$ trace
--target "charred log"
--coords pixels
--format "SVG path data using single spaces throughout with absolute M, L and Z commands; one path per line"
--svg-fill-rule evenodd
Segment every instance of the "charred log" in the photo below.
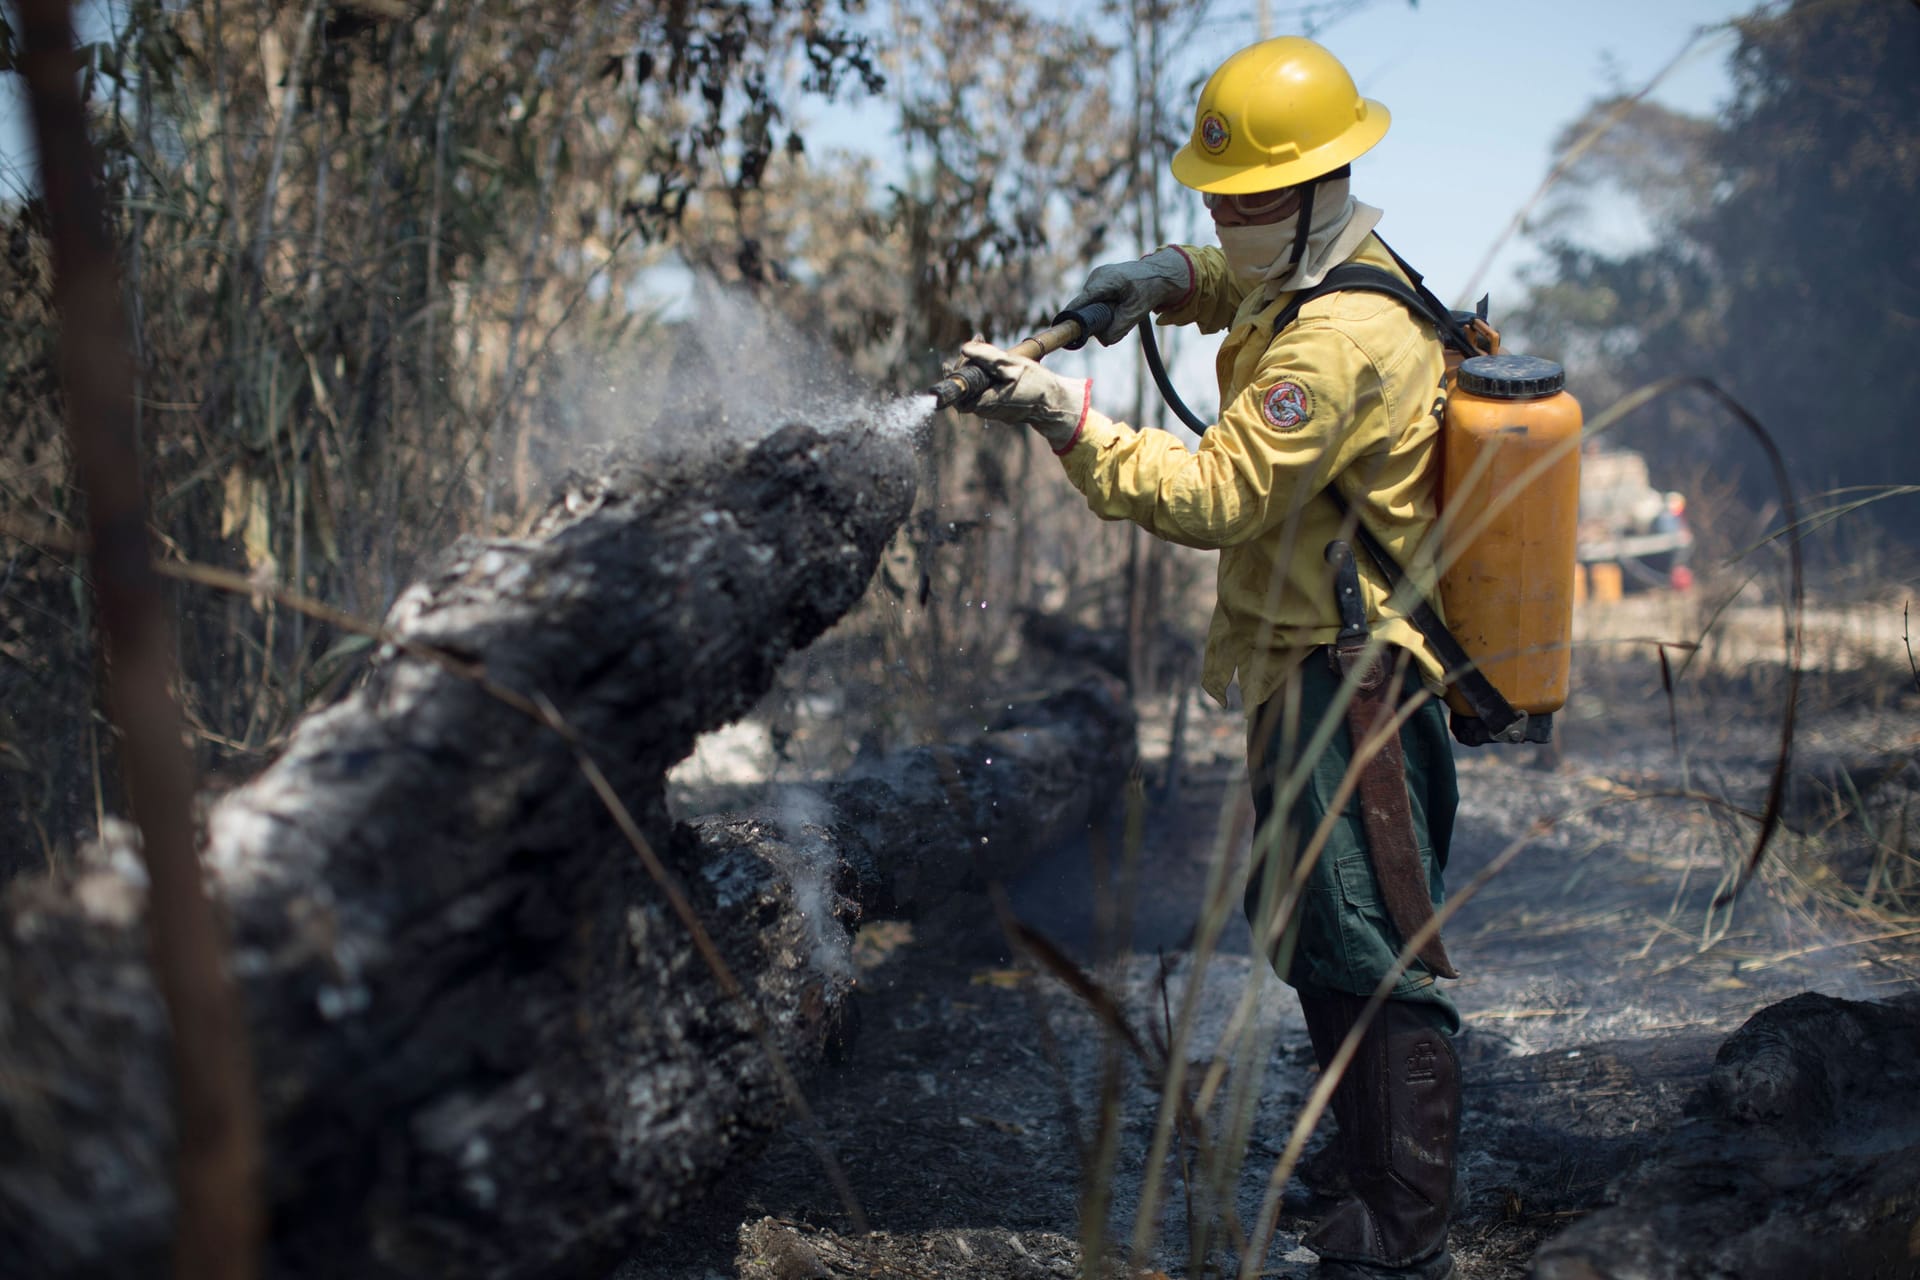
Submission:
M 1009 855 L 1085 819 L 1088 765 L 1131 726 L 1115 707 L 1080 725 L 1101 692 L 1058 699 L 971 745 L 885 764 L 903 790 L 875 790 L 877 774 L 828 788 L 818 815 L 835 840 L 814 848 L 777 830 L 742 840 L 722 822 L 674 830 L 664 804 L 664 775 L 702 733 L 747 711 L 788 652 L 811 641 L 856 600 L 912 498 L 912 459 L 881 437 L 789 428 L 738 454 L 649 475 L 626 469 L 573 488 L 529 538 L 465 543 L 396 603 L 388 622 L 397 638 L 350 698 L 302 723 L 280 761 L 212 810 L 207 859 L 231 925 L 267 1119 L 273 1274 L 284 1276 L 576 1275 L 676 1209 L 783 1120 L 786 1107 L 748 1014 L 722 992 L 575 765 L 571 745 L 462 672 L 411 647 L 451 654 L 520 697 L 545 699 L 583 741 L 681 883 L 787 1058 L 804 1067 L 832 1046 L 851 979 L 834 955 L 860 900 L 879 905 L 959 881 L 944 864 L 986 838 Z M 168 1171 L 174 1153 L 164 1020 L 145 965 L 138 865 L 110 847 L 72 886 L 16 885 L 0 926 L 0 1253 L 11 1276 L 158 1275 L 173 1217 Z M 909 841 L 881 810 L 916 785 L 924 769 L 971 799 L 946 826 Z M 1044 786 L 997 763 L 1020 755 Z
M 1531 1274 L 1539 1280 L 1634 1280 L 1655 1276 L 1686 1280 L 1816 1280 L 1920 1275 L 1920 1122 L 1912 1102 L 1920 1083 L 1920 1006 L 1859 1003 L 1808 993 L 1760 1011 L 1721 1047 L 1695 1116 L 1675 1130 L 1614 1188 L 1615 1204 L 1585 1218 L 1538 1250 Z

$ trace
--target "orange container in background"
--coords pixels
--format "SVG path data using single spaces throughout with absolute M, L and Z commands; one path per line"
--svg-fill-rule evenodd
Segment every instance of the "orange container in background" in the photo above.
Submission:
M 1513 706 L 1536 716 L 1564 706 L 1569 682 L 1582 419 L 1579 403 L 1564 388 L 1564 370 L 1556 362 L 1520 355 L 1475 357 L 1460 364 L 1447 400 L 1443 449 L 1440 595 L 1448 627 Z M 1456 711 L 1471 714 L 1456 694 L 1449 700 Z
M 1597 605 L 1618 602 L 1623 596 L 1623 574 L 1621 566 L 1614 562 L 1597 562 L 1591 566 L 1592 599 Z

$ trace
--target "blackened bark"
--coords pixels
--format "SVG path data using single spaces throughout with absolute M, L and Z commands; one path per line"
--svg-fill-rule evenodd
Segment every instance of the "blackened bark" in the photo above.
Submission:
M 231 923 L 267 1122 L 273 1275 L 572 1275 L 671 1213 L 785 1119 L 785 1104 L 746 1014 L 726 1000 L 557 735 L 414 645 L 453 655 L 519 697 L 545 699 L 576 730 L 681 882 L 790 1060 L 803 1067 L 831 1047 L 850 986 L 846 932 L 856 910 L 945 893 L 1086 822 L 1090 779 L 1131 750 L 1131 715 L 1101 684 L 1030 707 L 970 745 L 911 752 L 811 797 L 800 821 L 789 794 L 772 817 L 673 830 L 664 805 L 664 775 L 698 736 L 749 710 L 787 654 L 813 640 L 857 599 L 912 498 L 912 459 L 897 439 L 788 427 L 749 449 L 697 463 L 620 470 L 572 490 L 528 539 L 464 543 L 397 602 L 387 622 L 396 637 L 352 696 L 304 721 L 275 765 L 211 811 L 206 858 Z M 0 928 L 0 1253 L 9 1275 L 154 1275 L 173 1221 L 167 1026 L 141 955 L 145 932 L 137 861 L 109 852 L 70 886 L 16 885 Z

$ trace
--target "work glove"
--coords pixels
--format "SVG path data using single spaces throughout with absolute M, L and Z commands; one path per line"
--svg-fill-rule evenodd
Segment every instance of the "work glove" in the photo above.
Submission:
M 1183 251 L 1169 247 L 1136 261 L 1106 264 L 1092 270 L 1079 293 L 1067 303 L 1065 311 L 1075 311 L 1092 302 L 1105 302 L 1113 308 L 1113 319 L 1105 329 L 1095 335 L 1102 345 L 1112 345 L 1127 335 L 1147 314 L 1181 300 L 1194 286 L 1194 269 Z
M 1060 377 L 1037 362 L 1010 353 L 979 339 L 963 344 L 961 351 L 967 362 L 983 369 L 992 382 L 966 410 L 988 420 L 1027 424 L 1045 437 L 1056 452 L 1064 452 L 1071 446 L 1090 407 L 1090 380 Z

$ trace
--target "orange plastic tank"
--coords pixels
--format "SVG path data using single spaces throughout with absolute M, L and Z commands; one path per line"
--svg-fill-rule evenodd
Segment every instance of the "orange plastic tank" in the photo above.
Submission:
M 1564 369 L 1555 362 L 1521 354 L 1471 358 L 1460 365 L 1447 401 L 1443 445 L 1440 596 L 1448 626 L 1492 682 L 1515 707 L 1535 717 L 1561 709 L 1568 694 L 1575 578 L 1582 414 L 1577 400 L 1564 390 Z M 1452 701 L 1456 711 L 1469 712 L 1456 693 Z

